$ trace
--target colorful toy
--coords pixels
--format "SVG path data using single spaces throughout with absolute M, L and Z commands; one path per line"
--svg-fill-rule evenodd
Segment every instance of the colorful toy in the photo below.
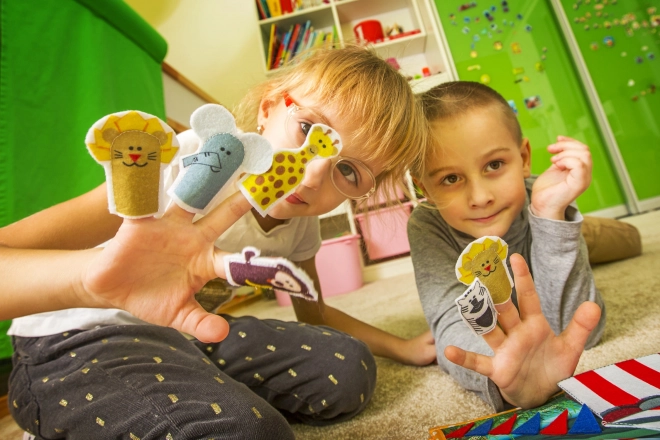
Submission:
M 242 179 L 240 189 L 256 210 L 265 217 L 270 209 L 277 203 L 293 193 L 296 187 L 302 182 L 307 165 L 311 161 L 318 158 L 331 158 L 336 156 L 340 153 L 342 146 L 341 140 L 338 133 L 331 128 L 323 124 L 313 124 L 310 129 L 304 143 L 300 148 L 293 150 L 278 150 L 273 155 L 272 166 L 265 173 L 256 175 L 248 175 Z
M 152 115 L 138 111 L 124 111 L 105 116 L 92 125 L 87 134 L 85 140 L 88 150 L 94 159 L 104 167 L 106 175 L 109 211 L 125 218 L 141 218 L 163 213 L 166 205 L 166 200 L 163 181 L 163 172 L 177 154 L 179 147 L 174 131 L 164 122 Z
M 272 161 L 272 148 L 266 139 L 255 133 L 243 133 L 238 130 L 233 115 L 225 108 L 216 104 L 206 104 L 195 110 L 191 116 L 191 128 L 199 139 L 201 145 L 195 153 L 181 158 L 181 171 L 168 193 L 177 204 L 187 211 L 204 214 L 214 205 L 213 201 L 222 197 L 219 192 L 228 182 L 236 180 L 238 172 L 261 173 L 270 168 Z
M 456 264 L 455 271 L 458 280 L 467 285 L 471 284 L 476 277 L 484 284 L 492 297 L 494 304 L 502 304 L 509 300 L 512 292 L 513 282 L 506 263 L 508 248 L 507 244 L 501 238 L 494 236 L 485 236 L 470 243 L 460 255 Z
M 272 289 L 309 300 L 316 301 L 318 297 L 313 281 L 305 271 L 286 259 L 279 257 L 260 257 L 260 250 L 253 247 L 245 247 L 240 254 L 232 254 L 224 257 L 225 267 L 228 282 L 235 286 L 249 286 Z

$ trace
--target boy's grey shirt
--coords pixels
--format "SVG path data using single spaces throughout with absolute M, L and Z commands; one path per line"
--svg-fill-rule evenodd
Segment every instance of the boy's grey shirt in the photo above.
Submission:
M 408 223 L 408 235 L 418 292 L 427 321 L 434 336 L 439 366 L 467 389 L 475 392 L 498 411 L 502 410 L 506 403 L 502 398 L 496 385 L 484 376 L 449 362 L 444 355 L 445 346 L 452 345 L 471 351 L 491 356 L 493 352 L 481 337 L 476 336 L 462 320 L 454 300 L 468 288 L 455 277 L 455 265 L 458 258 L 467 245 L 479 237 L 473 237 L 458 231 L 448 225 L 433 206 L 424 203 L 415 208 Z M 605 324 L 605 310 L 602 298 L 595 286 L 585 241 L 581 233 L 582 216 L 573 204 L 566 211 L 566 221 L 557 221 L 535 217 L 529 210 L 532 185 L 536 177 L 532 177 L 525 180 L 527 194 L 525 206 L 503 238 L 509 246 L 508 256 L 518 252 L 528 262 L 540 300 L 543 312 L 553 331 L 558 335 L 567 326 L 579 305 L 586 301 L 593 301 L 601 307 L 602 313 L 600 321 L 590 336 L 585 348 L 593 347 L 601 338 Z M 511 297 L 517 307 L 515 286 Z M 507 267 L 511 268 L 507 257 Z

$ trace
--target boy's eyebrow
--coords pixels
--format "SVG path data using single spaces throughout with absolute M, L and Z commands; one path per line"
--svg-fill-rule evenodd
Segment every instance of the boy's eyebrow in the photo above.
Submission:
M 511 150 L 511 147 L 497 147 L 487 152 L 480 157 L 480 159 L 484 159 L 497 153 L 503 152 L 507 152 Z M 439 167 L 434 169 L 426 175 L 430 178 L 446 170 L 450 170 L 455 167 Z

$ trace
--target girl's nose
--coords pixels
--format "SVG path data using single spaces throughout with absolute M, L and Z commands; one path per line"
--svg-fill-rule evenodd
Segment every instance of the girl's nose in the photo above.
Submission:
M 319 190 L 324 183 L 329 180 L 329 175 L 332 165 L 332 161 L 328 159 L 316 159 L 307 163 L 305 174 L 301 183 L 303 185 L 311 189 Z

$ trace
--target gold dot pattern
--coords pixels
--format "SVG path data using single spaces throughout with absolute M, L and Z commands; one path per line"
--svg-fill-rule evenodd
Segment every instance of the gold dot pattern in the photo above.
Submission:
M 153 359 L 156 363 L 160 364 L 158 363 L 162 363 L 162 359 L 161 358 L 156 356 L 157 357 L 153 357 Z
M 288 372 L 292 377 L 296 377 L 297 375 L 297 374 L 293 369 L 289 369 Z
M 337 379 L 336 379 L 331 373 L 328 377 L 333 384 L 337 385 L 338 383 Z
M 308 350 L 306 351 L 311 351 L 312 347 L 308 345 L 304 344 L 300 347 L 303 349 Z
M 254 412 L 258 419 L 259 418 L 263 418 L 259 411 L 258 411 L 256 407 L 252 407 L 253 412 Z
M 81 371 L 83 374 L 87 374 L 90 370 L 90 368 L 86 367 L 81 370 Z
M 140 339 L 138 338 L 134 338 L 134 342 L 140 342 Z
M 70 357 L 74 358 L 76 357 L 76 353 L 72 352 L 70 353 Z
M 214 378 L 218 383 L 222 384 L 226 383 L 219 377 L 215 376 Z
M 202 361 L 207 364 L 210 365 L 212 364 L 210 360 L 209 359 L 204 357 L 203 359 L 202 357 Z
M 221 410 L 220 406 L 216 403 L 213 403 L 210 405 L 213 410 L 214 411 L 216 415 L 220 414 L 222 410 Z
M 161 374 L 157 374 L 155 375 L 156 379 L 160 382 L 163 382 L 165 380 L 163 376 Z
M 132 433 L 130 433 L 130 439 L 133 440 L 140 440 L 140 437 L 137 436 Z
M 221 365 L 225 365 L 226 363 L 226 361 L 224 359 L 220 358 L 219 360 L 218 358 L 218 363 Z
M 93 395 L 89 393 L 85 396 L 86 400 L 91 401 L 93 400 Z
M 259 373 L 255 373 L 254 376 L 254 378 L 260 381 L 264 381 L 265 380 Z
M 268 344 L 267 349 L 271 351 L 275 351 L 276 349 L 276 347 L 272 345 L 269 345 Z
M 64 399 L 61 399 L 59 403 L 61 406 L 66 407 L 68 405 L 68 401 Z
M 44 377 L 42 380 L 43 384 L 44 383 L 48 382 L 49 378 L 48 377 Z
M 96 423 L 101 426 L 105 426 L 105 421 L 102 419 L 98 417 L 96 419 Z
M 168 433 L 166 437 L 166 440 L 174 440 L 172 435 L 170 434 L 172 433 Z
M 168 396 L 172 403 L 174 403 L 178 402 L 179 399 L 178 398 L 175 394 L 168 394 Z
M 340 353 L 335 353 L 334 356 L 341 360 L 345 360 L 345 356 Z
M 237 334 L 242 338 L 245 338 L 247 336 L 245 332 L 241 331 Z

